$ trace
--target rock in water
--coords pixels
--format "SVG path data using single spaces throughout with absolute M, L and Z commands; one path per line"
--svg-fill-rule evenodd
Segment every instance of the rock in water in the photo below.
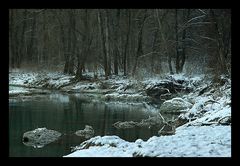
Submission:
M 93 126 L 85 125 L 85 129 L 83 130 L 79 130 L 75 132 L 76 135 L 82 137 L 86 137 L 84 138 L 88 139 L 92 137 L 93 137 L 94 133 L 94 131 L 92 127 Z
M 113 126 L 118 129 L 122 129 L 133 128 L 137 126 L 138 124 L 138 122 L 129 121 L 121 122 L 119 121 L 115 123 L 114 122 Z
M 161 112 L 181 112 L 181 111 L 192 107 L 192 104 L 186 101 L 181 98 L 173 98 L 173 99 L 165 101 L 161 106 L 160 109 Z
M 35 148 L 41 148 L 48 144 L 57 140 L 61 135 L 62 134 L 57 131 L 51 130 L 44 128 L 37 128 L 37 129 L 30 131 L 24 133 L 22 141 L 23 141 L 24 145 L 29 146 L 33 146 Z

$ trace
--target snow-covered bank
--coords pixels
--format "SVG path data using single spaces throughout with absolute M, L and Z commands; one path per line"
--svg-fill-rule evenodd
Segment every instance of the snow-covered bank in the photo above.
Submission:
M 177 129 L 176 134 L 171 136 L 152 137 L 146 141 L 139 139 L 134 142 L 128 142 L 123 140 L 117 136 L 106 136 L 102 137 L 98 136 L 91 139 L 82 143 L 80 146 L 75 149 L 76 151 L 63 157 L 136 157 L 140 156 L 144 157 L 148 156 L 149 157 L 231 157 L 231 126 L 203 126 L 195 127 L 191 126 Z
M 96 80 L 90 77 L 90 80 L 76 81 L 73 76 L 64 74 L 60 72 L 27 72 L 19 70 L 20 71 L 9 73 L 9 85 L 20 86 L 30 88 L 40 88 L 58 90 L 69 93 L 83 93 L 100 94 L 102 95 L 101 99 L 105 101 L 140 102 L 145 102 L 150 101 L 154 99 L 157 101 L 161 100 L 165 100 L 172 96 L 182 92 L 187 92 L 196 85 L 193 83 L 200 81 L 193 77 L 189 77 L 182 75 L 175 75 L 159 77 L 158 79 L 154 78 L 139 81 L 121 76 L 116 76 L 107 80 L 100 78 Z M 16 94 L 10 90 L 9 94 L 13 93 Z
M 53 72 L 49 73 L 43 72 L 29 72 L 20 71 L 16 72 L 13 72 L 9 73 L 9 85 L 21 86 L 25 87 L 40 88 L 47 88 L 58 89 L 62 86 L 65 86 L 67 85 L 72 81 L 70 80 L 75 77 L 67 75 L 66 75 L 59 72 Z
M 177 128 L 175 135 L 167 136 L 154 136 L 145 141 L 139 139 L 134 142 L 130 142 L 123 140 L 117 136 L 108 136 L 102 137 L 98 136 L 84 142 L 75 148 L 73 153 L 72 153 L 63 157 L 143 157 L 147 156 L 152 157 L 231 157 L 231 80 L 226 78 L 221 78 L 216 82 L 212 82 L 208 80 L 197 85 L 192 93 L 189 93 L 181 98 L 187 102 L 191 102 L 192 106 L 187 108 L 181 108 L 185 111 L 178 118 L 185 120 L 184 124 Z M 171 102 L 172 100 L 166 101 Z
M 10 97 L 19 95 L 24 94 L 30 94 L 30 91 L 25 89 L 21 87 L 11 87 L 9 90 L 9 95 Z

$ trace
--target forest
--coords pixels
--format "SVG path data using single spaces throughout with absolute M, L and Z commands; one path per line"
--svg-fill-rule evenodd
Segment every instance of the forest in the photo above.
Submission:
M 231 9 L 178 9 L 9 9 L 9 135 L 9 157 L 16 157 L 228 157 L 232 157 L 231 140 L 231 38 L 231 15 Z
M 96 78 L 101 70 L 106 78 L 112 75 L 139 76 L 147 74 L 152 75 L 162 73 L 200 72 L 198 73 L 212 72 L 218 75 L 231 73 L 231 9 L 73 9 L 12 9 L 9 13 L 9 64 L 10 68 L 32 67 L 62 70 L 64 73 L 74 75 L 79 80 L 83 79 L 83 73 L 87 71 L 94 72 Z

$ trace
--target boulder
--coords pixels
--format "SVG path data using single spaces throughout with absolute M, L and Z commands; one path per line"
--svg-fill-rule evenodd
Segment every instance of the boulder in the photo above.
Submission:
M 84 138 L 88 139 L 92 137 L 93 137 L 94 133 L 94 131 L 92 127 L 93 126 L 85 125 L 85 129 L 83 130 L 79 130 L 75 132 L 76 135 L 82 137 L 86 137 Z
M 57 140 L 61 135 L 62 134 L 57 131 L 51 130 L 44 128 L 37 128 L 37 129 L 30 131 L 24 133 L 22 141 L 23 141 L 24 145 L 29 146 L 33 146 L 35 148 L 41 148 L 48 144 Z
M 160 109 L 161 112 L 182 112 L 182 111 L 192 107 L 192 104 L 191 103 L 186 101 L 181 98 L 173 98 L 173 99 L 165 101 L 161 106 Z

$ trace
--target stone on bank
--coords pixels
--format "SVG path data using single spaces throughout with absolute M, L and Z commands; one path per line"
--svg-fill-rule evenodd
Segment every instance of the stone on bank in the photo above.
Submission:
M 177 97 L 178 98 L 174 98 L 170 100 L 165 101 L 161 106 L 160 108 L 160 112 L 182 112 L 182 111 L 192 107 L 193 105 L 190 103 L 186 101 L 181 98 Z

